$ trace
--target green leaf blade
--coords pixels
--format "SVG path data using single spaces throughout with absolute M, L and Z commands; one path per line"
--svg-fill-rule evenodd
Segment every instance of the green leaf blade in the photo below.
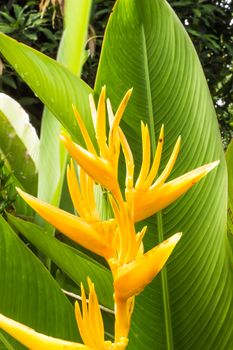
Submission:
M 0 33 L 0 51 L 22 78 L 74 138 L 82 141 L 72 109 L 72 104 L 76 105 L 80 113 L 83 117 L 91 134 L 94 132 L 89 108 L 88 96 L 92 91 L 90 87 L 83 81 L 77 77 L 59 63 L 35 50 L 10 38 L 2 33 Z
M 4 220 L 0 216 L 0 296 L 0 312 L 11 318 L 27 325 L 35 329 L 39 332 L 56 337 L 71 340 L 78 340 L 78 331 L 74 316 L 74 311 L 70 303 L 61 291 L 59 287 L 42 264 L 20 240 L 15 233 Z M 15 350 L 24 349 L 21 345 L 16 345 L 15 341 L 11 338 L 7 338 Z
M 160 229 L 155 216 L 143 222 L 148 225 L 148 233 L 145 240 L 146 248 L 154 246 L 157 242 L 170 236 L 176 232 L 182 231 L 183 235 L 166 267 L 167 281 L 160 275 L 137 300 L 130 337 L 129 349 L 212 349 L 218 342 L 220 350 L 233 342 L 232 315 L 232 294 L 233 280 L 232 271 L 229 267 L 232 263 L 226 232 L 227 186 L 226 168 L 216 116 L 202 68 L 189 38 L 183 27 L 166 2 L 162 0 L 141 2 L 137 0 L 118 0 L 115 7 L 106 31 L 95 88 L 96 94 L 100 92 L 101 86 L 106 84 L 107 92 L 115 111 L 126 90 L 133 87 L 133 94 L 126 111 L 122 124 L 135 158 L 136 173 L 138 173 L 141 161 L 140 132 L 139 128 L 141 119 L 150 126 L 153 148 L 156 143 L 161 124 L 165 124 L 165 143 L 161 167 L 161 172 L 170 156 L 177 138 L 181 133 L 182 143 L 180 154 L 172 174 L 173 178 L 206 163 L 219 159 L 221 165 L 180 199 L 157 215 L 160 219 Z M 151 327 L 150 335 L 147 327 Z
M 24 235 L 25 238 L 29 240 L 32 244 L 48 257 L 55 262 L 58 267 L 63 271 L 78 285 L 83 284 L 88 292 L 87 277 L 88 275 L 94 284 L 98 297 L 100 303 L 109 308 L 113 309 L 113 297 L 112 277 L 110 271 L 93 260 L 85 256 L 85 254 L 80 255 L 71 248 L 52 236 L 36 225 L 22 220 L 13 216 L 8 216 L 11 224 Z

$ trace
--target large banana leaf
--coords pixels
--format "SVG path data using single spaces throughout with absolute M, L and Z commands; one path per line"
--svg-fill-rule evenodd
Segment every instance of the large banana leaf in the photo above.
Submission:
M 227 222 L 228 228 L 228 232 L 230 236 L 230 239 L 233 246 L 233 140 L 232 140 L 227 149 L 226 153 L 226 157 L 228 173 L 228 218 Z
M 88 291 L 87 280 L 87 276 L 89 276 L 95 285 L 95 287 L 99 302 L 106 307 L 113 309 L 113 285 L 112 276 L 109 270 L 84 254 L 79 252 L 75 249 L 73 249 L 47 233 L 41 227 L 10 215 L 8 217 L 10 223 L 29 241 L 38 249 L 55 262 L 58 267 L 63 271 L 78 285 L 82 282 L 87 293 Z
M 233 342 L 233 292 L 232 257 L 226 232 L 227 194 L 227 179 L 225 162 L 215 112 L 205 78 L 195 50 L 187 34 L 169 5 L 163 0 L 117 0 L 106 31 L 96 83 L 95 91 L 98 95 L 102 85 L 106 84 L 108 94 L 115 110 L 126 90 L 133 87 L 133 95 L 123 120 L 123 128 L 132 147 L 137 170 L 141 160 L 140 139 L 140 118 L 149 123 L 154 150 L 161 123 L 165 123 L 165 145 L 162 166 L 166 163 L 178 136 L 182 134 L 182 146 L 180 155 L 172 175 L 176 176 L 203 164 L 217 159 L 221 160 L 220 166 L 210 174 L 181 199 L 162 212 L 146 221 L 149 226 L 146 242 L 147 248 L 176 232 L 182 231 L 184 235 L 162 273 L 137 299 L 128 348 L 136 350 L 166 349 L 205 350 L 209 349 L 231 350 Z
M 0 219 L 0 294 L 0 312 L 33 328 L 40 332 L 53 336 L 65 339 L 76 340 L 78 339 L 77 327 L 74 316 L 74 309 L 62 292 L 57 284 L 42 264 L 22 242 L 15 233 L 4 220 L 1 216 Z M 5 345 L 7 341 L 11 344 L 14 350 L 26 349 L 6 334 L 1 333 L 0 341 L 3 340 Z M 1 350 L 6 348 L 0 345 Z
M 28 115 L 19 104 L 19 103 L 10 97 L 0 92 L 0 150 L 4 155 L 4 157 L 7 161 L 8 166 L 21 185 L 28 191 L 33 194 L 36 194 L 37 188 L 37 180 L 38 162 L 39 140 L 35 130 L 29 121 L 29 117 Z

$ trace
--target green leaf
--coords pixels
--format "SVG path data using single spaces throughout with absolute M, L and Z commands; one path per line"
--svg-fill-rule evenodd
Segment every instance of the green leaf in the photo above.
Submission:
M 98 95 L 102 85 L 107 84 L 107 94 L 110 98 L 115 111 L 126 90 L 133 87 L 133 93 L 122 122 L 122 127 L 132 148 L 137 174 L 141 163 L 140 130 L 140 119 L 149 124 L 152 140 L 152 147 L 154 152 L 161 124 L 165 124 L 165 143 L 161 171 L 168 160 L 178 136 L 182 134 L 182 149 L 171 178 L 180 175 L 205 163 L 220 159 L 220 166 L 211 173 L 184 196 L 162 212 L 142 223 L 148 225 L 148 231 L 145 241 L 146 249 L 177 232 L 183 231 L 183 236 L 164 270 L 136 300 L 136 307 L 133 317 L 128 349 L 178 349 L 230 349 L 233 342 L 232 314 L 233 296 L 232 255 L 230 251 L 226 231 L 227 197 L 227 185 L 226 166 L 215 111 L 203 72 L 196 53 L 185 30 L 172 10 L 164 0 L 151 1 L 129 0 L 118 0 L 115 6 L 106 30 L 96 82 L 95 90 Z
M 25 45 L 20 43 L 0 32 L 0 51 L 21 77 L 54 115 L 75 139 L 79 139 L 82 143 L 82 138 L 75 119 L 72 108 L 72 104 L 76 105 L 85 122 L 90 133 L 93 135 L 94 131 L 92 121 L 90 117 L 90 111 L 88 97 L 92 90 L 87 84 L 68 70 L 59 63 L 43 54 Z
M 10 169 L 21 185 L 25 189 L 30 193 L 35 194 L 37 189 L 38 152 L 39 148 L 39 140 L 35 130 L 30 123 L 28 114 L 23 109 L 15 100 L 1 92 L 0 97 L 0 148 L 8 164 Z
M 64 272 L 78 285 L 82 282 L 85 287 L 86 291 L 88 291 L 87 276 L 89 276 L 94 284 L 100 304 L 112 309 L 113 307 L 113 294 L 112 277 L 110 271 L 87 256 L 61 242 L 52 236 L 46 233 L 43 229 L 36 225 L 22 220 L 10 215 L 8 217 L 10 223 L 28 240 L 37 248 L 57 264 L 57 266 Z
M 0 312 L 9 317 L 33 328 L 42 333 L 56 337 L 69 340 L 78 340 L 77 326 L 75 321 L 73 308 L 68 300 L 61 291 L 58 285 L 53 279 L 49 273 L 41 263 L 25 245 L 21 241 L 15 233 L 4 220 L 1 216 L 0 219 L 0 296 Z M 14 350 L 26 349 L 4 333 L 4 337 L 12 346 Z
M 230 236 L 231 241 L 233 244 L 233 139 L 230 144 L 228 146 L 226 153 L 226 158 L 228 173 L 228 218 L 227 222 L 228 228 L 228 232 Z
M 59 205 L 62 188 L 64 179 L 65 169 L 67 161 L 67 153 L 64 147 L 60 142 L 59 137 L 62 127 L 59 122 L 47 108 L 45 108 L 42 121 L 41 130 L 40 164 L 39 171 L 38 197 L 54 205 Z M 78 76 L 81 74 L 82 61 L 89 21 L 89 16 L 92 0 L 80 0 L 77 2 L 76 0 L 72 0 L 65 3 L 64 20 L 64 29 L 62 39 L 59 48 L 57 60 L 71 72 Z M 69 99 L 69 91 L 65 91 L 67 96 L 63 96 L 63 99 Z

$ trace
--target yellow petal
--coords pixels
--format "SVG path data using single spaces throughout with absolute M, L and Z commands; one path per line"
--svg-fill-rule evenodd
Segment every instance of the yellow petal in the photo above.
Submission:
M 157 187 L 164 183 L 170 174 L 173 168 L 175 163 L 180 149 L 181 137 L 179 137 L 176 143 L 171 156 L 165 168 L 162 173 L 156 181 L 152 186 L 153 187 Z
M 117 135 L 117 131 L 124 112 L 128 103 L 129 100 L 132 93 L 133 89 L 131 89 L 127 91 L 120 104 L 115 115 L 115 117 L 113 121 L 112 126 L 110 130 L 109 137 L 109 145 L 111 152 L 113 151 L 115 143 L 116 143 Z
M 4 316 L 0 313 L 0 328 L 9 334 L 25 346 L 30 350 L 66 350 L 64 349 L 71 350 L 94 350 L 84 345 L 77 343 L 66 341 L 48 336 L 38 333 L 34 330 L 22 324 Z
M 54 226 L 68 237 L 79 244 L 101 256 L 105 257 L 109 257 L 109 250 L 102 237 L 95 230 L 92 226 L 76 216 L 62 210 L 44 202 L 26 193 L 19 189 L 17 189 L 18 192 L 23 199 L 40 215 L 47 221 Z
M 114 284 L 115 298 L 121 300 L 125 300 L 131 297 L 140 293 L 152 280 L 160 271 L 166 262 L 180 238 L 181 238 L 181 233 L 177 233 L 165 241 L 153 248 L 135 261 L 124 265 L 120 267 L 116 276 Z
M 134 175 L 134 162 L 133 155 L 131 151 L 130 147 L 126 138 L 122 130 L 119 127 L 119 134 L 122 148 L 125 159 L 126 169 L 126 189 L 128 190 L 132 189 L 133 185 Z
M 110 190 L 110 191 L 116 188 L 117 184 L 117 180 L 114 175 L 114 172 L 110 165 L 106 160 L 96 156 L 84 149 L 80 146 L 72 142 L 72 140 L 63 133 L 59 136 L 70 154 L 88 175 L 104 187 Z
M 118 207 L 116 202 L 110 195 L 109 198 L 110 202 L 119 230 L 118 232 L 119 236 L 119 245 L 117 253 L 119 265 L 120 264 L 126 263 L 134 259 L 137 253 L 137 244 L 134 224 L 133 221 L 132 214 L 130 211 L 126 202 L 124 202 L 122 206 Z
M 108 98 L 107 100 L 107 104 L 108 118 L 110 130 L 112 128 L 114 119 L 114 115 L 110 100 Z
M 82 307 L 82 316 L 81 313 L 80 308 L 78 303 L 75 304 L 75 310 L 76 318 L 80 334 L 84 343 L 91 348 L 98 349 L 105 349 L 104 332 L 104 328 L 102 316 L 99 305 L 95 290 L 94 285 L 88 277 L 89 293 L 89 300 L 87 305 L 87 302 L 85 293 L 82 283 L 81 285 Z
M 91 111 L 92 120 L 93 122 L 94 128 L 96 131 L 97 119 L 97 113 L 94 99 L 92 94 L 90 94 L 89 97 L 89 103 Z
M 150 171 L 146 180 L 144 184 L 142 184 L 144 188 L 149 188 L 154 180 L 157 174 L 159 167 L 161 159 L 162 152 L 164 140 L 164 125 L 162 125 L 158 141 L 155 155 Z
M 93 339 L 96 346 L 96 348 L 100 349 L 104 348 L 104 328 L 102 316 L 99 305 L 98 301 L 94 287 L 94 284 L 88 278 L 89 290 L 89 312 L 90 330 L 92 338 Z
M 88 208 L 86 207 L 86 203 L 84 203 L 84 201 L 79 184 L 77 178 L 72 159 L 70 163 L 70 166 L 67 167 L 67 181 L 70 194 L 73 204 L 76 210 L 79 215 L 80 216 L 89 222 L 91 218 L 90 219 L 90 214 Z
M 143 122 L 141 122 L 142 145 L 142 154 L 143 152 L 142 160 L 142 164 L 141 168 L 135 187 L 136 189 L 140 187 L 145 181 L 149 171 L 150 165 L 150 137 L 149 133 L 148 126 L 143 124 Z
M 135 193 L 134 205 L 135 213 L 134 211 L 135 216 L 134 218 L 135 222 L 141 221 L 150 216 L 163 209 L 172 203 L 191 188 L 195 184 L 200 180 L 219 164 L 219 161 L 215 161 L 215 162 L 205 165 L 187 173 L 157 188 L 152 186 L 147 192 L 140 194 Z
M 82 316 L 81 313 L 80 308 L 78 302 L 75 303 L 75 314 L 78 327 L 81 336 L 83 341 L 87 346 L 92 347 L 92 346 L 94 342 L 91 337 L 91 329 L 92 325 L 90 324 L 89 319 L 87 303 L 86 297 L 83 285 L 81 284 L 81 288 L 82 306 Z
M 88 151 L 96 155 L 96 152 L 89 135 L 85 125 L 78 111 L 75 106 L 73 106 L 73 110 L 77 121 L 83 137 L 87 147 Z
M 105 104 L 106 88 L 107 87 L 103 86 L 101 92 L 98 103 L 97 112 L 96 134 L 97 143 L 98 143 L 100 151 L 100 155 L 103 157 L 107 158 L 109 153 L 108 147 L 106 141 L 107 141 L 106 134 L 106 109 Z

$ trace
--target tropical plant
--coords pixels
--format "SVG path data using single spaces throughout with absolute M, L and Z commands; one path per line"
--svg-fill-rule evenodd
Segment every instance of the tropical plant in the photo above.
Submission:
M 164 0 L 142 2 L 138 0 L 117 0 L 107 26 L 94 91 L 79 78 L 85 56 L 84 51 L 91 1 L 66 2 L 66 26 L 60 48 L 59 63 L 48 57 L 2 34 L 0 38 L 0 51 L 48 108 L 43 117 L 38 170 L 38 195 L 40 199 L 58 207 L 61 198 L 62 207 L 70 211 L 71 204 L 67 199 L 66 185 L 63 181 L 67 161 L 67 153 L 57 140 L 60 132 L 69 133 L 74 141 L 89 151 L 95 149 L 96 145 L 88 98 L 91 93 L 97 101 L 104 84 L 114 113 L 125 92 L 133 86 L 133 93 L 123 117 L 121 125 L 123 132 L 123 154 L 131 149 L 134 158 L 135 178 L 141 177 L 140 167 L 148 154 L 148 148 L 140 146 L 149 139 L 145 135 L 150 131 L 152 155 L 156 153 L 156 143 L 161 125 L 165 124 L 165 140 L 159 180 L 167 172 L 166 164 L 174 165 L 169 158 L 176 139 L 181 134 L 184 147 L 173 171 L 171 179 L 167 184 L 175 182 L 174 178 L 201 165 L 219 159 L 220 165 L 184 196 L 167 208 L 159 206 L 156 215 L 150 210 L 144 216 L 146 194 L 137 197 L 138 217 L 141 222 L 135 226 L 139 233 L 146 224 L 148 232 L 144 240 L 145 251 L 149 252 L 156 245 L 181 230 L 184 234 L 167 265 L 153 281 L 136 299 L 135 309 L 132 317 L 128 349 L 230 349 L 233 339 L 232 252 L 226 230 L 227 200 L 227 181 L 225 161 L 215 113 L 203 72 L 190 39 L 171 8 Z M 7 316 L 50 336 L 76 342 L 80 340 L 75 323 L 73 307 L 61 291 L 61 287 L 84 297 L 84 290 L 88 291 L 86 276 L 90 277 L 94 285 L 100 304 L 105 307 L 103 313 L 106 337 L 113 341 L 114 328 L 111 272 L 102 259 L 90 254 L 68 239 L 63 242 L 53 236 L 54 230 L 36 217 L 34 224 L 8 214 L 8 223 L 1 218 L 0 253 L 1 282 L 0 287 L 0 311 Z M 86 172 L 112 193 L 112 183 L 98 166 L 106 162 L 98 162 L 79 146 L 75 146 L 66 135 L 62 137 L 73 157 L 72 146 L 82 157 L 76 160 Z M 95 190 L 97 205 L 102 220 L 107 220 L 119 211 L 109 196 L 97 186 Z M 124 187 L 124 178 L 133 166 L 128 156 L 124 167 L 123 156 L 119 161 L 119 179 L 122 192 Z M 1 339 L 5 349 L 23 349 L 3 332 Z M 83 120 L 77 124 L 72 105 L 76 107 Z M 19 205 L 18 215 L 28 215 L 29 209 Z M 24 245 L 25 240 L 30 243 L 40 260 Z M 140 120 L 149 127 L 142 126 L 144 138 L 140 141 Z M 93 285 L 89 282 L 91 297 L 95 299 Z M 101 124 L 98 132 L 103 135 L 105 127 Z M 23 236 L 23 241 L 16 236 L 14 230 Z M 25 186 L 16 178 L 20 187 L 25 191 Z M 105 142 L 105 138 L 97 138 L 97 143 Z M 78 33 L 78 40 L 74 44 L 73 37 Z M 92 168 L 87 166 L 91 158 Z M 43 267 L 43 261 L 50 272 Z M 123 289 L 130 289 L 130 284 Z M 26 189 L 32 195 L 32 190 Z

